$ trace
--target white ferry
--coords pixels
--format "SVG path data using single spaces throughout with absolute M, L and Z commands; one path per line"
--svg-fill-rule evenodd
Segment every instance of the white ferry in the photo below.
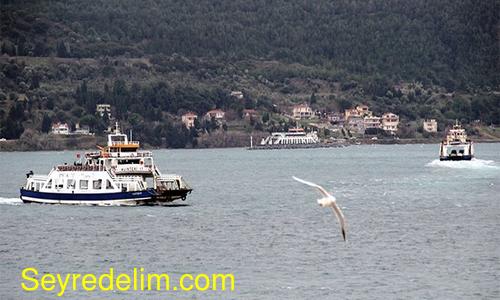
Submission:
M 187 196 L 192 190 L 181 176 L 173 174 L 162 175 L 154 163 L 152 152 L 139 150 L 139 141 L 129 141 L 127 135 L 121 133 L 117 124 L 115 133 L 108 135 L 108 142 L 106 147 L 98 147 L 99 151 L 86 153 L 84 159 L 80 159 L 72 165 L 60 165 L 53 168 L 48 175 L 35 175 L 31 172 L 27 174 L 27 183 L 21 190 L 21 199 L 26 202 L 69 204 L 114 205 L 143 205 L 160 204 L 180 199 L 185 200 Z
M 309 148 L 337 147 L 341 147 L 345 146 L 341 143 L 336 143 L 331 140 L 328 142 L 321 142 L 318 136 L 316 131 L 306 133 L 303 128 L 292 128 L 287 132 L 275 132 L 271 133 L 268 137 L 263 138 L 259 144 L 254 146 L 253 143 L 253 138 L 251 137 L 249 150 L 262 149 L 286 149 Z
M 454 126 L 449 130 L 445 140 L 442 141 L 440 147 L 440 160 L 442 161 L 451 160 L 455 161 L 460 160 L 471 160 L 474 156 L 474 149 L 473 142 L 468 139 L 465 130 L 458 124 L 457 120 Z
M 287 132 L 274 132 L 269 136 L 262 139 L 258 147 L 265 148 L 297 148 L 307 146 L 316 145 L 320 143 L 317 132 L 313 131 L 313 132 L 306 133 L 303 128 L 292 128 Z M 250 146 L 253 148 L 253 145 Z

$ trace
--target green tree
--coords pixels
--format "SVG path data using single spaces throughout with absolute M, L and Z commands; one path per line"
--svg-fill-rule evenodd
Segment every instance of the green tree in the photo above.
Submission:
M 50 132 L 52 124 L 52 119 L 48 114 L 44 114 L 43 117 L 41 126 L 41 130 L 43 133 L 47 133 Z

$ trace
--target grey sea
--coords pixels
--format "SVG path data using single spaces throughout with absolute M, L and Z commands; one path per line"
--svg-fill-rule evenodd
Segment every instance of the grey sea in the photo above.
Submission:
M 54 164 L 74 161 L 75 152 L 52 152 L 0 153 L 0 299 L 56 299 L 57 290 L 28 292 L 21 289 L 21 271 L 28 267 L 37 268 L 40 273 L 107 273 L 111 267 L 117 272 L 130 274 L 135 266 L 151 273 L 168 273 L 173 279 L 185 273 L 233 273 L 235 280 L 235 291 L 101 291 L 67 290 L 63 297 L 70 299 L 500 299 L 500 144 L 476 144 L 477 159 L 469 162 L 438 162 L 438 145 L 366 145 L 332 149 L 249 151 L 245 149 L 171 150 L 154 151 L 156 162 L 164 173 L 181 173 L 195 190 L 182 205 L 163 207 L 94 207 L 24 204 L 18 200 L 18 189 L 25 182 L 25 172 L 47 173 Z M 291 179 L 293 175 L 319 184 L 333 192 L 347 219 L 347 243 L 343 242 L 337 221 L 330 210 L 320 208 L 315 201 L 321 196 L 313 189 Z

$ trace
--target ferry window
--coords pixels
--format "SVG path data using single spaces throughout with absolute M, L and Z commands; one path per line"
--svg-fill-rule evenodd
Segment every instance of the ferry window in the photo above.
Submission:
M 46 188 L 49 189 L 53 188 L 52 187 L 52 179 L 50 179 L 47 184 Z
M 76 183 L 74 179 L 68 179 L 67 181 L 67 185 L 68 189 L 75 189 L 75 187 Z
M 112 136 L 111 139 L 113 142 L 124 142 L 125 140 L 125 136 L 121 135 L 117 135 L 119 136 Z
M 112 183 L 108 180 L 106 180 L 106 189 L 113 189 Z
M 93 180 L 93 189 L 101 189 L 102 185 L 102 179 L 98 179 L 100 180 Z
M 79 185 L 80 189 L 84 190 L 88 189 L 88 180 L 80 180 Z
M 126 192 L 127 190 L 127 184 L 122 184 L 121 186 L 122 192 Z

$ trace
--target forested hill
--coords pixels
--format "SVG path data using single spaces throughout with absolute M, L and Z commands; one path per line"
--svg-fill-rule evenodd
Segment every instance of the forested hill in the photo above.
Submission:
M 496 0 L 371 0 L 319 0 L 315 1 L 297 0 L 170 0 L 163 1 L 111 0 L 89 0 L 39 1 L 1 0 L 1 25 L 2 53 L 21 56 L 50 56 L 84 58 L 94 58 L 104 56 L 122 56 L 137 57 L 178 54 L 188 57 L 204 57 L 235 61 L 246 59 L 274 60 L 312 65 L 320 65 L 337 70 L 341 76 L 348 74 L 379 77 L 394 81 L 407 80 L 439 85 L 452 90 L 474 87 L 496 87 L 499 82 L 499 20 L 500 2 Z
M 358 0 L 106 0 L 0 0 L 0 139 L 18 140 L 23 149 L 49 149 L 53 143 L 46 139 L 53 123 L 68 123 L 72 129 L 82 125 L 101 136 L 109 123 L 118 120 L 124 129 L 132 129 L 136 138 L 154 147 L 181 147 L 242 145 L 247 142 L 249 133 L 264 135 L 269 131 L 285 130 L 296 123 L 287 116 L 295 104 L 307 103 L 317 112 L 336 112 L 365 103 L 377 116 L 391 111 L 401 117 L 398 135 L 402 138 L 422 138 L 422 120 L 429 118 L 438 120 L 440 133 L 457 119 L 468 126 L 471 133 L 487 138 L 498 138 L 494 126 L 500 124 L 500 85 L 499 22 L 500 0 Z M 195 112 L 201 120 L 189 131 L 181 122 L 181 116 L 188 111 Z M 202 117 L 215 108 L 226 111 L 224 124 Z M 96 112 L 97 104 L 111 104 L 111 120 Z M 64 140 L 79 148 L 78 138 Z M 244 109 L 255 112 L 249 120 Z M 230 92 L 241 92 L 242 97 L 232 97 Z

